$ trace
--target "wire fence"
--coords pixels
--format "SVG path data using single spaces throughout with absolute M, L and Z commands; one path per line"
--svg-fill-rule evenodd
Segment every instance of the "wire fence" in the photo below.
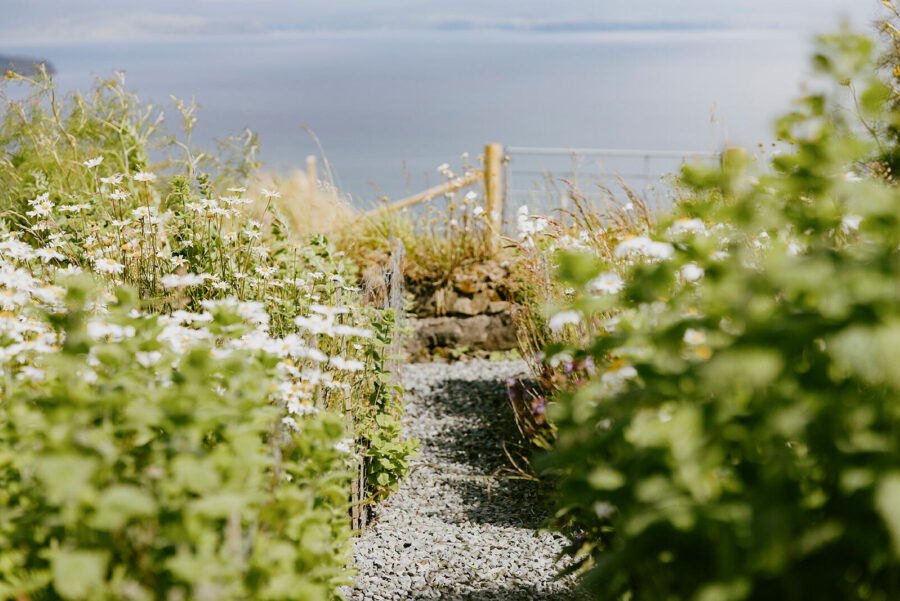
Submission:
M 440 229 L 442 219 L 428 212 L 436 210 L 449 225 L 454 225 L 453 209 L 469 189 L 482 197 L 487 217 L 491 222 L 491 231 L 514 237 L 518 212 L 524 205 L 530 214 L 549 215 L 566 221 L 566 211 L 571 208 L 570 193 L 574 187 L 589 201 L 605 203 L 627 202 L 628 196 L 623 186 L 638 196 L 651 208 L 664 208 L 671 203 L 672 189 L 667 177 L 678 172 L 682 165 L 690 162 L 712 164 L 720 160 L 721 153 L 711 151 L 653 150 L 504 146 L 495 143 L 486 145 L 481 167 L 473 167 L 461 175 L 448 175 L 446 181 L 427 190 L 369 211 L 365 215 L 371 217 L 387 212 L 409 210 L 430 227 Z
M 570 189 L 575 187 L 590 200 L 602 200 L 606 202 L 627 202 L 627 196 L 619 182 L 619 178 L 651 205 L 665 206 L 671 197 L 671 189 L 666 177 L 670 174 L 677 173 L 683 164 L 693 162 L 711 164 L 719 160 L 720 153 L 708 151 L 678 150 L 634 150 L 587 148 L 539 147 L 509 146 L 504 148 L 504 173 L 503 232 L 508 235 L 514 233 L 517 211 L 524 205 L 531 214 L 562 215 L 570 208 Z

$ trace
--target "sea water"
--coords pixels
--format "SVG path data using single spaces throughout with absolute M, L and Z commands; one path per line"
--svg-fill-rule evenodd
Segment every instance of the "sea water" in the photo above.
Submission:
M 307 34 L 277 39 L 240 38 L 166 43 L 60 45 L 28 48 L 26 53 L 50 60 L 57 70 L 57 82 L 62 90 L 87 89 L 95 77 L 125 70 L 127 85 L 145 100 L 163 105 L 171 118 L 176 114 L 169 95 L 196 100 L 201 108 L 194 140 L 202 145 L 248 126 L 259 134 L 264 168 L 280 172 L 303 166 L 306 155 L 321 153 L 305 127 L 316 132 L 340 187 L 362 206 L 385 196 L 397 198 L 440 182 L 436 167 L 445 162 L 458 169 L 464 151 L 474 160 L 488 141 L 514 146 L 577 147 L 665 150 L 715 150 L 726 144 L 753 146 L 773 140 L 773 120 L 790 108 L 790 100 L 802 93 L 812 46 L 809 34 L 787 30 L 702 30 L 605 32 L 547 34 L 504 32 L 353 33 Z M 5 48 L 0 40 L 0 53 L 23 54 L 18 48 Z M 531 170 L 548 169 L 540 163 Z

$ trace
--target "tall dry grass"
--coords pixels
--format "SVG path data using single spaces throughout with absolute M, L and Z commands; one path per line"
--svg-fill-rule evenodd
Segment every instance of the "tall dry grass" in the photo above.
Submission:
M 360 214 L 352 205 L 348 197 L 342 194 L 330 183 L 320 180 L 314 180 L 304 170 L 295 170 L 285 175 L 262 171 L 255 173 L 248 184 L 248 196 L 255 199 L 257 204 L 265 205 L 268 201 L 274 203 L 293 230 L 297 235 L 306 236 L 317 234 L 331 234 L 351 225 L 357 220 Z

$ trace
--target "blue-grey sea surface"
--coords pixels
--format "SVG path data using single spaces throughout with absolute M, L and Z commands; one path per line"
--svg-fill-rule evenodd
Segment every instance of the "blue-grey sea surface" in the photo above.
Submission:
M 446 162 L 456 169 L 465 151 L 474 159 L 488 141 L 518 146 L 588 147 L 639 149 L 709 150 L 727 143 L 751 146 L 773 139 L 773 119 L 790 108 L 790 100 L 801 93 L 812 45 L 809 34 L 780 30 L 691 30 L 667 32 L 524 33 L 508 32 L 351 33 L 307 34 L 279 39 L 226 39 L 171 43 L 88 43 L 27 48 L 27 53 L 52 61 L 62 90 L 87 89 L 95 78 L 124 69 L 128 85 L 144 99 L 166 106 L 170 117 L 176 114 L 169 95 L 195 99 L 202 106 L 194 140 L 203 143 L 248 127 L 258 132 L 265 168 L 282 172 L 301 165 L 307 155 L 320 153 L 304 125 L 317 133 L 342 189 L 364 206 L 385 195 L 395 199 L 440 181 L 435 167 Z M 4 47 L 0 40 L 0 53 L 22 54 L 21 49 Z M 529 166 L 534 170 L 551 168 L 539 162 Z

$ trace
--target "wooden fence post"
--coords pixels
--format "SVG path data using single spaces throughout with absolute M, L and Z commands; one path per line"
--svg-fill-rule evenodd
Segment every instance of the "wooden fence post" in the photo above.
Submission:
M 485 149 L 484 184 L 486 209 L 491 230 L 491 239 L 492 245 L 495 250 L 499 247 L 499 241 L 502 233 L 503 219 L 503 206 L 501 182 L 501 177 L 503 146 L 498 143 L 492 143 L 487 145 Z

